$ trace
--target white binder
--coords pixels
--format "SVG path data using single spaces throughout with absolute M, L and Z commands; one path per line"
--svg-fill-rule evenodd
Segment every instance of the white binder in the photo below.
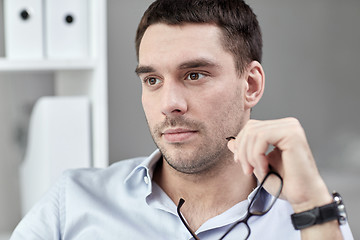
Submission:
M 22 199 L 22 214 L 25 215 L 30 209 L 41 197 L 62 173 L 64 170 L 72 168 L 82 168 L 91 166 L 91 159 L 90 104 L 88 98 L 84 97 L 43 97 L 36 103 L 31 117 L 29 129 L 28 144 L 24 161 L 21 166 L 20 171 L 20 180 Z
M 49 59 L 80 59 L 87 58 L 89 54 L 89 0 L 45 0 L 46 14 L 46 19 L 45 23 L 46 27 L 46 35 L 47 43 L 46 54 Z
M 4 0 L 5 48 L 5 53 L 7 58 L 12 59 L 38 59 L 43 58 L 43 15 L 42 0 Z

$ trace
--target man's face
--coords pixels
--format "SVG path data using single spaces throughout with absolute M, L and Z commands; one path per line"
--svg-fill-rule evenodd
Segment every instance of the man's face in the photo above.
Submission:
M 207 171 L 224 163 L 232 157 L 227 147 L 226 137 L 237 135 L 249 116 L 249 110 L 244 110 L 244 89 L 245 81 L 237 72 L 232 55 L 224 50 L 220 40 L 221 32 L 219 28 L 214 25 L 206 24 L 187 24 L 179 26 L 174 26 L 163 24 L 154 24 L 147 29 L 140 44 L 139 55 L 139 63 L 137 72 L 142 81 L 142 102 L 144 110 L 153 139 L 168 163 L 176 170 L 185 173 L 198 173 Z

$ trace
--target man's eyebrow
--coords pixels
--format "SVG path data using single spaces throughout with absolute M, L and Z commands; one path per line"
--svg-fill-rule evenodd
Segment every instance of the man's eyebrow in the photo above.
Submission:
M 212 61 L 207 59 L 193 59 L 195 60 L 191 60 L 181 63 L 178 67 L 178 69 L 182 70 L 183 69 L 197 68 L 204 67 L 219 67 L 219 65 Z M 136 70 L 135 68 L 135 73 L 138 75 L 146 73 L 151 73 L 157 71 L 151 66 L 137 66 Z
M 220 67 L 215 62 L 205 59 L 194 59 L 196 60 L 191 60 L 180 64 L 178 68 L 181 69 L 197 68 L 204 67 Z
M 153 67 L 149 66 L 137 66 L 135 70 L 135 73 L 138 75 L 145 73 L 148 73 L 155 72 L 155 69 Z

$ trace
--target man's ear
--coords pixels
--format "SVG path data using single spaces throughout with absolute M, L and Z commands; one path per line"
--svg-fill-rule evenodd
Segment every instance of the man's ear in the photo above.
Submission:
M 245 93 L 244 91 L 245 99 L 245 109 L 249 109 L 253 107 L 258 103 L 262 96 L 264 91 L 265 83 L 265 74 L 263 69 L 261 65 L 258 61 L 252 61 L 247 67 L 244 74 L 245 78 Z

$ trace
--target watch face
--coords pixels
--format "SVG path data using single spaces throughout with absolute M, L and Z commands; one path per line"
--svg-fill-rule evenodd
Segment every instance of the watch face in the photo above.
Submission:
M 347 217 L 345 208 L 344 204 L 340 204 L 339 206 L 338 204 L 339 216 L 339 224 L 342 225 L 346 223 L 346 221 Z
M 339 218 L 338 219 L 340 225 L 341 225 L 345 224 L 347 220 L 347 216 L 344 203 L 343 202 L 342 198 L 339 193 L 335 192 L 333 194 L 334 201 L 337 203 L 338 207 Z

